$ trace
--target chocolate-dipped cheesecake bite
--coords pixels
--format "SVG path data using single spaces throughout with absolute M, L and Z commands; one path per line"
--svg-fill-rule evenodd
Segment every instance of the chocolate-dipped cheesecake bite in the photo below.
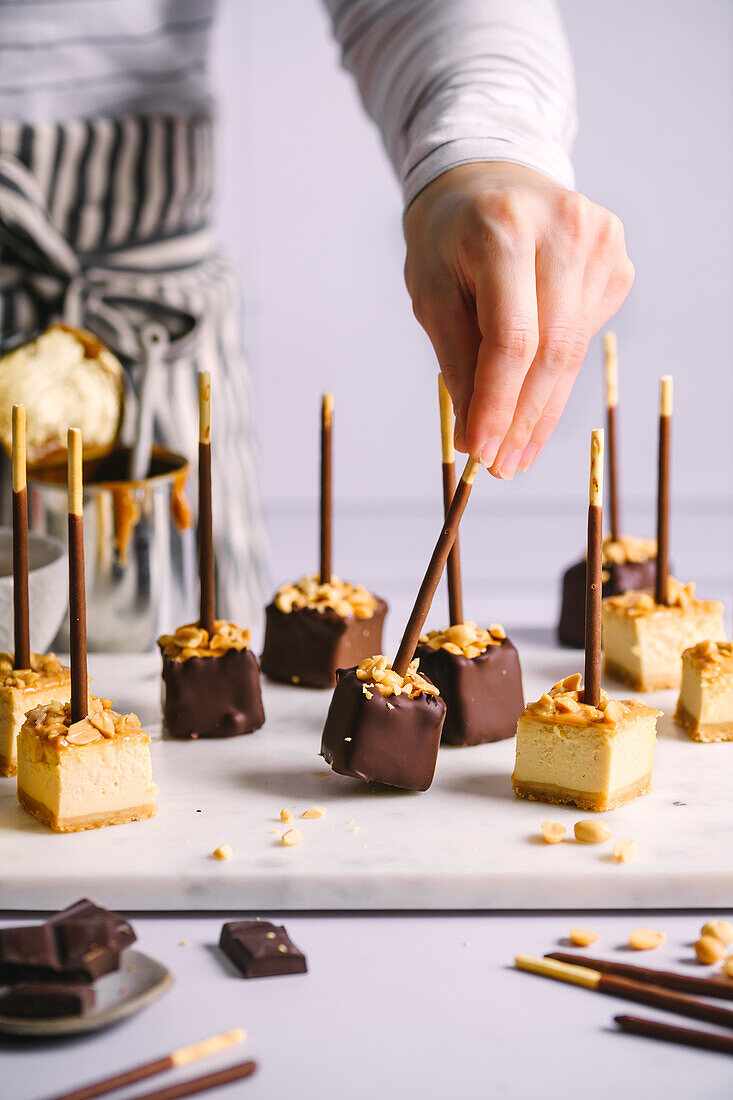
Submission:
M 433 779 L 446 707 L 437 687 L 418 672 L 419 660 L 414 656 L 422 629 L 466 506 L 479 464 L 469 457 L 409 617 L 396 657 L 391 665 L 383 654 L 367 658 L 355 668 L 340 670 L 322 735 L 321 754 L 334 771 L 367 782 L 378 782 L 403 789 L 426 791 Z
M 199 372 L 199 548 L 200 616 L 198 622 L 178 627 L 174 634 L 164 635 L 157 640 L 162 654 L 163 707 L 163 728 L 171 738 L 191 740 L 221 738 L 250 733 L 260 728 L 265 720 L 261 692 L 259 663 L 250 646 L 250 632 L 233 623 L 215 618 L 215 583 L 212 515 L 211 458 L 211 385 L 209 372 Z
M 385 601 L 374 595 L 361 585 L 355 586 L 342 580 L 332 572 L 332 456 L 333 394 L 327 393 L 322 396 L 321 414 L 320 505 L 320 573 L 281 586 L 266 609 L 265 639 L 261 659 L 262 671 L 272 680 L 299 686 L 318 688 L 335 687 L 338 669 L 353 666 L 382 648 L 382 631 L 387 608 Z
M 421 636 L 417 651 L 421 672 L 438 687 L 447 708 L 442 734 L 442 743 L 460 746 L 470 746 L 514 737 L 517 720 L 524 706 L 520 664 L 517 651 L 499 624 L 492 624 L 489 630 L 483 630 L 471 622 L 467 622 Z
M 433 779 L 446 707 L 437 688 L 417 672 L 418 660 L 412 662 L 403 678 L 388 666 L 386 657 L 379 655 L 367 659 L 354 669 L 340 670 L 323 733 L 321 755 L 335 772 L 367 782 L 377 782 L 407 790 L 426 791 Z

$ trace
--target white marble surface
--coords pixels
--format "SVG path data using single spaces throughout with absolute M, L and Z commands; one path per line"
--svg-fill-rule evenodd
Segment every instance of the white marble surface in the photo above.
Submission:
M 176 1047 L 236 1026 L 246 1028 L 246 1043 L 221 1055 L 143 1083 L 123 1094 L 127 1098 L 248 1059 L 258 1062 L 258 1072 L 245 1082 L 205 1094 L 213 1100 L 457 1100 L 496 1098 L 556 1100 L 587 1096 L 597 1100 L 660 1098 L 667 1100 L 730 1100 L 731 1060 L 725 1055 L 672 1046 L 614 1032 L 613 1015 L 633 1013 L 693 1027 L 697 1024 L 644 1007 L 514 971 L 511 962 L 518 951 L 538 955 L 561 948 L 571 926 L 579 923 L 602 934 L 592 953 L 695 974 L 708 972 L 692 963 L 690 945 L 710 912 L 623 914 L 523 914 L 281 915 L 258 912 L 285 924 L 293 940 L 308 956 L 308 974 L 246 982 L 234 976 L 215 948 L 222 922 L 236 915 L 133 918 L 141 949 L 165 963 L 177 979 L 171 991 L 135 1018 L 92 1037 L 44 1043 L 0 1039 L 2 1100 L 39 1100 L 165 1054 Z M 623 947 L 631 930 L 642 925 L 665 931 L 669 940 L 660 950 L 632 956 Z
M 510 789 L 513 741 L 467 749 L 441 749 L 434 786 L 423 795 L 372 788 L 331 773 L 317 755 L 329 694 L 264 684 L 267 725 L 252 736 L 217 742 L 172 742 L 159 737 L 158 659 L 96 657 L 91 662 L 95 692 L 113 697 L 119 709 L 135 709 L 153 735 L 154 774 L 161 789 L 159 814 L 152 821 L 73 835 L 54 835 L 18 807 L 11 779 L 0 782 L 0 833 L 3 843 L 0 907 L 23 909 L 57 907 L 86 892 L 100 895 L 108 905 L 130 909 L 228 909 L 247 906 L 287 909 L 612 908 L 723 906 L 733 897 L 733 816 L 729 779 L 733 745 L 694 745 L 671 721 L 673 693 L 648 697 L 667 713 L 660 723 L 654 793 L 606 816 L 615 836 L 634 836 L 641 847 L 638 857 L 626 866 L 613 863 L 609 848 L 565 843 L 551 848 L 538 840 L 539 825 L 547 816 L 571 826 L 581 815 L 575 810 L 516 800 Z M 526 696 L 533 699 L 560 677 L 579 668 L 579 654 L 523 641 L 521 631 L 516 637 L 523 663 Z M 326 807 L 326 818 L 296 822 L 306 838 L 293 849 L 281 846 L 280 808 L 288 807 L 297 818 L 313 803 Z M 211 859 L 211 851 L 225 842 L 233 846 L 234 858 L 227 863 Z

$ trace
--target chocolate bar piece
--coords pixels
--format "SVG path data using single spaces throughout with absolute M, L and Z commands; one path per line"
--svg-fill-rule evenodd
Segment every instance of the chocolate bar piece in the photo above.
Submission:
M 284 927 L 264 921 L 241 921 L 225 923 L 222 928 L 219 947 L 245 978 L 253 978 L 302 973 L 307 971 L 306 958 L 291 942 Z
M 584 645 L 585 636 L 586 561 L 582 560 L 567 569 L 563 577 L 561 613 L 558 629 L 558 636 L 561 644 L 581 649 Z M 603 570 L 607 577 L 602 586 L 602 594 L 603 598 L 622 594 L 630 590 L 640 590 L 654 587 L 656 564 L 654 558 L 639 562 L 613 563 L 604 564 Z
M 0 1016 L 32 1018 L 53 1018 L 82 1015 L 95 1004 L 95 993 L 90 985 L 66 982 L 49 983 L 39 982 L 25 982 L 12 986 L 0 987 Z
M 177 660 L 163 655 L 164 700 L 163 705 L 164 728 L 171 737 L 179 739 L 221 738 L 250 733 L 260 728 L 265 720 L 261 696 L 259 667 L 256 656 L 248 649 L 230 649 L 221 656 L 191 657 L 185 660 Z
M 511 738 L 515 735 L 517 721 L 524 708 L 520 663 L 516 649 L 507 638 L 499 644 L 490 645 L 476 657 L 469 658 L 460 653 L 453 653 L 443 648 L 434 649 L 427 645 L 420 645 L 417 650 L 420 672 L 438 687 L 447 709 L 441 737 L 442 743 L 460 746 L 469 746 Z
M 102 975 L 118 969 L 122 950 L 136 940 L 135 934 L 128 922 L 118 915 L 101 907 L 86 899 L 82 899 L 40 925 L 0 929 L 0 984 L 23 982 L 92 982 Z
M 338 671 L 338 680 L 330 705 L 322 737 L 321 755 L 335 772 L 367 782 L 377 782 L 404 789 L 420 791 L 428 790 L 433 778 L 446 708 L 444 700 L 438 695 L 423 693 L 413 698 L 402 695 L 385 697 L 376 691 L 365 692 L 365 684 L 356 676 L 356 668 Z
M 326 607 L 321 610 L 305 607 L 283 612 L 272 602 L 266 609 L 266 630 L 261 662 L 263 672 L 272 680 L 318 688 L 333 687 L 336 683 L 338 669 L 358 665 L 366 656 L 381 652 L 383 625 L 387 609 L 386 603 L 379 598 L 372 616 L 367 618 L 345 617 L 332 608 Z

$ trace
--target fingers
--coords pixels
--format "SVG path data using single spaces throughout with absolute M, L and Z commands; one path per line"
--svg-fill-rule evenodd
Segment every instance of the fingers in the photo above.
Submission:
M 469 453 L 476 456 L 485 466 L 491 467 L 511 423 L 524 380 L 536 353 L 539 340 L 535 275 L 535 247 L 532 238 L 494 245 L 489 261 L 477 273 L 475 283 L 476 311 L 482 339 L 478 350 L 472 394 L 466 424 L 466 442 Z

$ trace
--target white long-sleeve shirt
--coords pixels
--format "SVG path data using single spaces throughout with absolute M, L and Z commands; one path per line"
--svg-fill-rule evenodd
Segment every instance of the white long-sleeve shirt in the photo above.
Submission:
M 534 168 L 571 187 L 573 173 L 568 154 L 575 127 L 574 85 L 569 53 L 554 0 L 325 0 L 346 65 L 356 77 L 366 109 L 379 127 L 408 204 L 425 185 L 452 166 L 478 160 L 507 160 Z M 208 114 L 211 108 L 208 62 L 211 30 L 219 0 L 36 0 L 32 3 L 0 3 L 0 120 L 31 122 L 133 114 Z

